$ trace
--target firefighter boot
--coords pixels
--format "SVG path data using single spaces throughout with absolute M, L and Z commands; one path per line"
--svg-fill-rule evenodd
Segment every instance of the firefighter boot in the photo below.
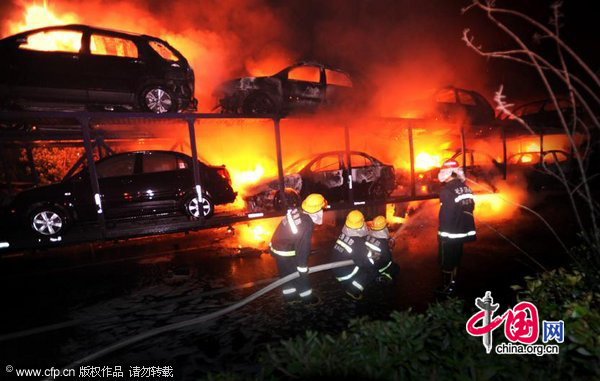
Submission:
M 443 285 L 442 289 L 438 291 L 438 293 L 448 297 L 454 296 L 456 292 L 456 280 L 455 282 L 456 269 L 451 270 L 453 271 L 449 271 L 443 270 Z

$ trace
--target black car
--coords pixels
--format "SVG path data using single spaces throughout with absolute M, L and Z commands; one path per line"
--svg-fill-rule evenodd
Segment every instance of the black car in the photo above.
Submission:
M 345 200 L 348 193 L 348 183 L 349 177 L 345 166 L 346 158 L 346 151 L 334 151 L 323 153 L 296 161 L 285 170 L 284 183 L 288 205 L 299 205 L 301 199 L 311 193 L 321 193 L 330 203 Z M 395 181 L 394 168 L 363 152 L 352 151 L 350 157 L 353 193 L 356 199 L 381 199 L 387 197 L 395 189 Z M 270 179 L 248 190 L 248 195 L 245 200 L 249 210 L 276 209 L 278 210 L 282 208 L 278 179 Z
M 67 25 L 42 28 L 21 33 L 0 40 L 0 106 L 4 109 L 51 110 L 76 110 L 80 109 L 103 110 L 136 110 L 160 113 L 196 109 L 197 102 L 194 96 L 194 73 L 187 60 L 175 49 L 165 41 L 155 37 L 111 30 L 82 25 Z
M 513 114 L 524 121 L 535 133 L 563 133 L 564 130 L 554 103 L 552 99 L 544 99 L 524 104 L 514 109 Z M 557 101 L 559 108 L 570 128 L 572 128 L 573 115 L 574 109 L 572 104 L 568 99 L 559 98 Z M 512 119 L 510 116 L 506 118 L 507 124 L 510 128 L 506 129 L 508 134 L 529 134 L 530 132 L 524 129 L 521 123 Z M 581 106 L 577 105 L 575 109 L 577 117 L 581 119 L 587 118 L 587 113 L 585 113 Z
M 185 212 L 192 218 L 209 217 L 214 213 L 214 205 L 233 202 L 237 194 L 232 189 L 229 174 L 224 166 L 210 166 L 200 162 L 201 182 L 203 186 L 203 204 L 199 204 L 193 180 L 192 158 L 184 154 L 171 151 L 140 151 L 115 154 L 96 162 L 100 191 L 100 204 L 103 212 L 107 219 L 125 218 L 176 212 Z M 30 189 L 18 194 L 9 207 L 10 213 L 36 233 L 43 236 L 57 236 L 63 233 L 67 227 L 73 223 L 84 221 L 95 221 L 97 217 L 97 202 L 89 180 L 88 167 L 59 183 Z
M 219 105 L 223 113 L 268 114 L 280 113 L 286 114 L 292 111 L 313 111 L 323 105 L 339 106 L 352 101 L 354 93 L 353 83 L 348 73 L 322 64 L 311 62 L 301 62 L 284 69 L 275 75 L 264 77 L 247 77 L 231 80 L 222 84 L 217 90 L 215 94 L 219 101 Z

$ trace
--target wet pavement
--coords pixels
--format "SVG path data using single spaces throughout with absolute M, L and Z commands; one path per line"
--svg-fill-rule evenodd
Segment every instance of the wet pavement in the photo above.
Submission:
M 230 256 L 236 245 L 235 239 L 223 228 L 190 233 L 93 245 L 83 245 L 0 258 L 1 290 L 3 305 L 0 348 L 1 359 L 16 367 L 61 367 L 100 349 L 148 330 L 193 318 L 222 308 L 238 301 L 269 283 L 277 275 L 274 261 L 268 254 L 258 255 L 251 251 L 244 257 Z M 351 318 L 385 319 L 395 309 L 423 311 L 437 297 L 435 291 L 442 283 L 437 263 L 437 202 L 431 201 L 425 203 L 402 227 L 393 255 L 401 270 L 399 277 L 393 286 L 373 286 L 367 291 L 363 300 L 357 302 L 346 297 L 329 271 L 310 275 L 316 292 L 324 303 L 311 309 L 283 307 L 279 292 L 272 292 L 222 318 L 203 324 L 163 334 L 110 354 L 90 365 L 173 366 L 176 379 L 197 378 L 210 371 L 237 370 L 248 372 L 257 370 L 256 359 L 267 344 L 303 333 L 307 329 L 336 333 L 345 328 Z M 535 264 L 487 227 L 479 224 L 477 242 L 466 245 L 460 272 L 459 296 L 468 302 L 490 290 L 498 303 L 513 302 L 507 288 L 527 274 L 537 271 Z M 518 211 L 509 219 L 488 222 L 545 265 L 552 268 L 563 260 L 559 246 L 532 215 Z M 329 251 L 340 228 L 324 225 L 316 234 L 315 252 L 310 259 L 310 266 L 329 262 Z M 556 207 L 554 200 L 547 199 L 537 205 L 566 236 L 572 229 L 567 212 Z M 34 334 L 25 331 L 40 327 L 41 331 Z M 21 335 L 8 339 L 6 335 Z

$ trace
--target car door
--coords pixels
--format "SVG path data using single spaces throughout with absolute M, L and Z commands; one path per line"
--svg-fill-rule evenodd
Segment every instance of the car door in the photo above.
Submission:
M 184 193 L 193 187 L 194 179 L 188 160 L 184 160 L 174 152 L 151 151 L 142 153 L 142 173 L 139 180 L 141 184 L 144 184 L 144 188 L 139 190 L 139 198 L 143 204 L 143 209 L 145 214 L 154 214 L 164 212 L 177 210 L 180 204 L 179 202 Z
M 321 193 L 328 201 L 336 201 L 343 200 L 346 193 L 343 191 L 344 183 L 344 170 L 339 153 L 332 153 L 326 155 L 320 156 L 307 165 L 301 174 L 303 179 L 306 183 L 306 187 L 303 185 L 303 191 L 314 193 Z
M 52 29 L 34 32 L 17 39 L 9 57 L 2 57 L 10 62 L 12 91 L 15 97 L 46 102 L 84 102 L 87 98 L 81 59 L 81 51 L 83 32 L 69 29 Z
M 324 76 L 320 67 L 308 65 L 299 65 L 291 68 L 287 74 L 287 80 L 285 80 L 283 85 L 284 99 L 289 103 L 289 107 L 293 109 L 304 110 L 311 110 L 319 106 L 322 102 L 325 95 Z
M 137 153 L 126 153 L 112 156 L 95 163 L 97 171 L 102 203 L 107 218 L 112 218 L 136 215 L 140 214 L 140 203 L 139 190 L 145 186 L 139 182 L 139 158 Z
M 105 33 L 97 33 L 92 31 L 90 35 L 88 53 L 84 56 L 86 80 L 89 93 L 90 102 L 102 104 L 130 104 L 134 102 L 137 84 L 145 66 L 145 62 L 140 59 L 138 48 L 133 39 Z
M 325 69 L 326 90 L 325 91 L 325 102 L 329 105 L 339 105 L 347 103 L 352 100 L 353 92 L 353 84 L 348 74 L 337 70 Z
M 351 171 L 352 175 L 353 187 L 355 198 L 361 198 L 365 199 L 369 197 L 370 193 L 369 192 L 370 188 L 379 178 L 380 172 L 379 174 L 378 168 L 368 156 L 358 153 L 352 153 L 350 157 Z

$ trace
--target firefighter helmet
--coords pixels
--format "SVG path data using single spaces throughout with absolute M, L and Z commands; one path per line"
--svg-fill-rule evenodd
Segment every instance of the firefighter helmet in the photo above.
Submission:
M 380 216 L 375 217 L 372 221 L 370 225 L 370 229 L 374 231 L 378 231 L 382 230 L 387 226 L 387 222 L 385 217 L 380 215 Z
M 443 183 L 447 181 L 451 178 L 452 174 L 456 174 L 456 175 L 461 181 L 465 180 L 464 172 L 457 161 L 452 159 L 450 159 L 445 161 L 442 165 L 439 173 L 438 174 L 438 180 Z
M 349 228 L 354 229 L 359 229 L 363 227 L 364 225 L 364 217 L 362 213 L 357 210 L 353 210 L 347 214 L 345 225 Z
M 308 195 L 302 203 L 302 208 L 305 212 L 310 213 L 317 213 L 325 207 L 327 203 L 324 197 L 320 194 L 313 193 L 313 194 Z

